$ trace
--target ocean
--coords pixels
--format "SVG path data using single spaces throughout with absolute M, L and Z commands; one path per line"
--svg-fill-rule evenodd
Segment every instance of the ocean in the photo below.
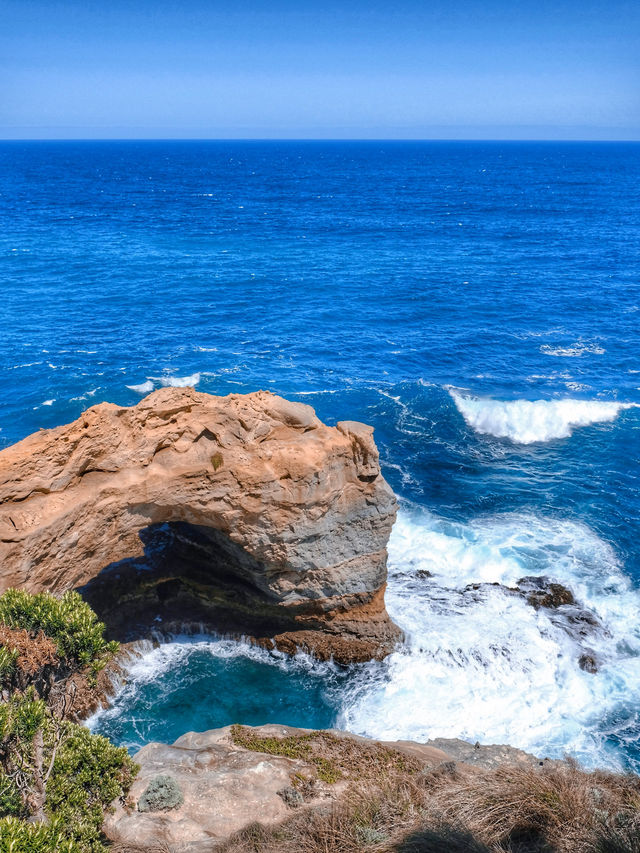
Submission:
M 454 737 L 515 745 L 549 758 L 571 754 L 588 767 L 640 770 L 640 143 L 169 142 L 0 143 L 0 447 L 77 417 L 84 408 L 104 400 L 131 406 L 156 387 L 187 384 L 214 395 L 265 389 L 311 404 L 326 423 L 353 418 L 374 425 L 385 476 L 401 500 L 389 547 L 388 611 L 406 633 L 407 642 L 384 662 L 342 668 L 300 655 L 292 659 L 227 639 L 179 637 L 142 655 L 112 707 L 91 720 L 91 726 L 130 748 L 233 722 L 342 727 L 380 738 Z M 505 588 L 528 576 L 544 576 L 571 589 L 578 604 L 571 613 L 535 608 Z M 579 666 L 584 655 L 598 662 L 596 673 Z

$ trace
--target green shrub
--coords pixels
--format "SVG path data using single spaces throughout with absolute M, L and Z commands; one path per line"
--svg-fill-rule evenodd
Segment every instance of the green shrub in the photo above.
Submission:
M 0 646 L 0 683 L 10 679 L 15 670 L 16 662 L 18 654 L 16 650 L 8 648 L 4 646 Z
M 113 801 L 126 795 L 138 769 L 129 756 L 126 749 L 114 746 L 107 738 L 92 734 L 84 727 L 76 724 L 65 723 L 65 738 L 56 756 L 51 777 L 47 787 L 46 810 L 50 817 L 56 817 L 62 824 L 67 837 L 77 842 L 82 851 L 101 851 L 100 832 L 105 812 Z
M 0 819 L 0 853 L 82 853 L 82 849 L 71 840 L 66 838 L 57 821 L 47 825 L 27 823 L 12 817 Z
M 47 708 L 44 701 L 36 698 L 33 690 L 29 690 L 25 695 L 15 694 L 7 701 L 0 703 L 0 748 L 5 754 L 10 744 L 25 744 L 29 747 L 36 732 L 44 727 L 47 717 Z
M 178 807 L 183 804 L 184 798 L 177 781 L 172 776 L 160 774 L 154 777 L 138 801 L 138 810 L 141 812 L 153 812 L 170 810 Z
M 127 752 L 66 718 L 73 713 L 73 701 L 66 701 L 78 688 L 94 690 L 95 676 L 118 646 L 103 639 L 104 626 L 78 594 L 70 591 L 58 599 L 47 593 L 32 594 L 13 589 L 0 596 L 0 624 L 4 646 L 0 645 L 0 684 L 4 690 L 0 708 L 0 853 L 103 853 L 101 830 L 104 814 L 114 800 L 125 798 L 137 770 Z
M 126 795 L 138 769 L 124 748 L 115 747 L 107 738 L 92 734 L 83 726 L 56 719 L 43 701 L 34 699 L 32 692 L 26 696 L 15 695 L 8 701 L 0 704 L 0 759 L 5 769 L 14 775 L 18 772 L 22 790 L 34 791 L 36 772 L 43 774 L 53 759 L 52 770 L 46 784 L 46 797 L 42 805 L 45 815 L 56 822 L 58 834 L 75 844 L 81 853 L 97 853 L 103 849 L 100 839 L 104 813 L 113 801 Z M 21 798 L 17 787 L 4 771 L 0 775 L 0 816 L 29 816 L 28 806 L 31 801 Z M 42 754 L 39 766 L 34 759 L 34 742 L 38 733 L 42 746 Z
M 14 781 L 0 770 L 0 817 L 9 816 L 19 817 L 24 815 L 25 811 L 23 802 L 18 789 Z
M 108 656 L 117 650 L 117 644 L 108 642 L 103 638 L 104 627 L 90 607 L 77 592 L 69 591 L 58 598 L 46 592 L 31 594 L 22 590 L 10 589 L 0 597 L 0 621 L 10 628 L 23 629 L 35 633 L 41 631 L 56 642 L 60 658 L 82 666 L 91 665 L 95 672 L 99 670 Z M 4 663 L 0 657 L 0 673 Z

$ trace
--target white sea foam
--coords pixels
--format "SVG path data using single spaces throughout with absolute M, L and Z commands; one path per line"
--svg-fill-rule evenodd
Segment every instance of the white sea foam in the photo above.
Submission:
M 636 708 L 640 703 L 640 595 L 625 574 L 612 547 L 582 523 L 522 514 L 505 514 L 464 524 L 448 522 L 423 511 L 402 509 L 389 541 L 389 578 L 386 601 L 390 615 L 405 632 L 406 644 L 384 661 L 354 667 L 345 686 L 341 687 L 342 707 L 337 725 L 377 738 L 426 740 L 435 737 L 459 737 L 487 743 L 508 743 L 551 758 L 570 753 L 589 766 L 623 767 L 622 755 L 604 740 L 610 734 L 621 740 L 637 738 Z M 164 675 L 181 667 L 187 676 L 191 652 L 205 650 L 216 658 L 246 658 L 283 669 L 294 677 L 312 671 L 330 683 L 337 669 L 301 654 L 293 659 L 246 643 L 224 639 L 181 637 L 151 649 L 131 665 L 128 680 L 112 707 L 91 718 L 90 726 L 122 714 L 121 708 L 135 705 L 135 691 L 144 683 L 162 684 Z M 600 625 L 575 627 L 557 611 L 536 609 L 508 590 L 523 576 L 546 576 L 570 588 L 580 605 L 592 614 Z M 594 675 L 579 668 L 580 655 L 591 654 L 600 666 Z
M 13 365 L 7 368 L 8 370 L 19 369 L 39 365 L 43 363 L 42 361 L 36 361 L 32 362 L 24 363 Z
M 617 718 L 611 729 L 621 738 L 626 737 L 625 712 L 631 719 L 640 699 L 640 596 L 623 572 L 611 547 L 586 526 L 572 522 L 521 515 L 506 515 L 465 525 L 448 523 L 431 515 L 400 512 L 389 545 L 389 582 L 386 600 L 390 615 L 407 634 L 407 645 L 388 658 L 384 669 L 369 664 L 368 679 L 352 682 L 340 723 L 351 730 L 379 738 L 423 740 L 437 736 L 458 737 L 489 743 L 509 743 L 539 754 L 559 757 L 568 751 L 590 766 L 620 766 L 620 756 L 604 742 L 605 720 Z M 569 587 L 583 607 L 593 613 L 602 624 L 582 638 L 569 632 L 552 610 L 536 609 L 502 587 L 489 585 L 465 591 L 466 584 L 477 583 L 512 585 L 524 575 L 545 575 Z M 600 663 L 596 675 L 581 670 L 578 660 L 582 653 L 592 654 Z
M 181 377 L 177 376 L 171 376 L 149 377 L 153 380 L 158 382 L 165 387 L 185 387 L 197 385 L 200 381 L 202 373 L 198 372 L 191 375 Z
M 467 395 L 455 389 L 448 390 L 458 410 L 468 425 L 478 433 L 509 439 L 517 443 L 527 444 L 569 437 L 575 428 L 593 424 L 613 421 L 623 409 L 633 407 L 637 404 L 610 401 L 565 399 L 532 401 L 526 400 L 503 401 Z
M 544 345 L 540 346 L 540 351 L 544 354 L 559 357 L 580 357 L 587 354 L 603 355 L 606 351 L 602 346 L 596 343 L 587 343 L 583 341 L 578 341 L 568 346 L 558 346 Z
M 565 384 L 568 390 L 576 392 L 585 392 L 591 390 L 592 386 L 582 383 L 572 381 L 570 382 L 566 382 Z
M 46 400 L 40 405 L 45 406 L 52 406 L 55 402 L 55 398 L 53 398 L 51 399 Z
M 290 396 L 294 397 L 297 396 L 309 396 L 332 395 L 344 392 L 349 389 L 343 388 L 337 389 L 330 389 L 298 391 L 290 392 Z
M 127 674 L 126 682 L 122 685 L 108 708 L 99 710 L 86 720 L 86 724 L 91 730 L 111 719 L 116 719 L 121 715 L 123 707 L 135 706 L 135 694 L 142 685 L 150 683 L 161 685 L 163 678 L 173 671 L 180 670 L 187 672 L 190 658 L 194 653 L 206 653 L 215 658 L 229 661 L 243 659 L 267 666 L 276 667 L 294 676 L 312 672 L 327 680 L 336 669 L 333 663 L 319 661 L 304 653 L 299 653 L 293 658 L 275 650 L 267 650 L 247 641 L 218 638 L 207 635 L 177 635 L 170 641 L 154 646 L 150 643 L 142 642 L 138 647 L 139 656 L 132 658 L 126 666 Z M 142 743 L 146 739 L 141 732 Z
M 87 392 L 82 395 L 70 398 L 71 401 L 80 401 L 85 400 L 89 397 L 95 396 L 95 395 L 101 386 L 99 386 Z
M 149 394 L 154 389 L 154 385 L 152 381 L 149 380 L 142 383 L 135 385 L 127 385 L 126 387 L 136 393 L 143 395 Z

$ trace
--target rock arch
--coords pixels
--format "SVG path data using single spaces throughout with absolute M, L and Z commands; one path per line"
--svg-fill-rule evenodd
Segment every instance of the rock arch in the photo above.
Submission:
M 311 407 L 264 392 L 216 397 L 188 389 L 164 388 L 149 395 L 136 406 L 125 408 L 106 403 L 90 408 L 74 423 L 35 434 L 0 453 L 0 586 L 59 592 L 78 587 L 118 634 L 147 632 L 160 619 L 166 627 L 191 618 L 211 629 L 251 634 L 290 652 L 297 646 L 344 661 L 384 656 L 395 644 L 400 633 L 385 611 L 383 596 L 386 574 L 386 546 L 396 510 L 394 495 L 382 477 L 371 427 L 346 421 L 333 428 L 322 424 Z

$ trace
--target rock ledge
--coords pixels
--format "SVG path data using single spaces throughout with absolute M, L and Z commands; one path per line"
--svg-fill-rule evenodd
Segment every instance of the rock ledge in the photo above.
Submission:
M 199 733 L 187 732 L 171 745 L 150 743 L 134 756 L 141 769 L 133 786 L 129 806 L 118 804 L 113 814 L 107 817 L 104 828 L 107 837 L 127 849 L 149 849 L 161 843 L 171 853 L 211 853 L 220 842 L 257 820 L 264 825 L 277 824 L 287 819 L 295 808 L 317 809 L 344 796 L 350 783 L 347 773 L 336 781 L 324 782 L 318 778 L 318 767 L 309 756 L 297 756 L 292 749 L 287 756 L 247 749 L 234 738 L 232 726 Z M 265 725 L 242 730 L 266 743 L 276 738 L 303 739 L 307 736 L 327 742 L 333 755 L 361 781 L 369 774 L 375 778 L 381 768 L 392 764 L 408 773 L 420 774 L 438 767 L 450 773 L 459 761 L 469 771 L 494 768 L 501 765 L 538 766 L 543 763 L 533 756 L 508 746 L 475 746 L 459 740 L 440 739 L 423 744 L 405 741 L 379 742 L 340 731 L 319 732 L 280 725 Z M 179 806 L 162 811 L 141 811 L 137 805 L 151 784 L 169 776 L 183 799 Z

